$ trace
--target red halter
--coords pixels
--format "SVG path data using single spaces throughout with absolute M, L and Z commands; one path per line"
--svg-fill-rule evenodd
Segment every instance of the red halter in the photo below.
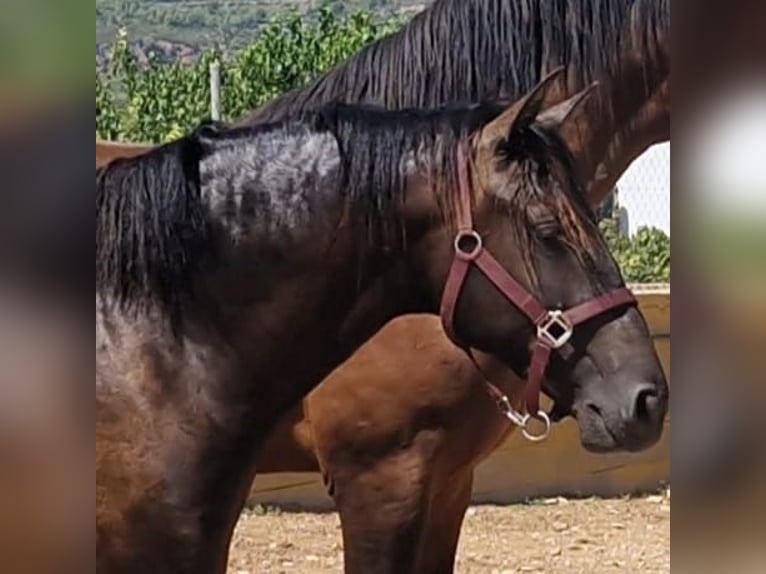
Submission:
M 460 146 L 458 152 L 459 200 L 457 208 L 457 234 L 454 241 L 455 254 L 443 293 L 441 304 L 441 317 L 444 330 L 450 339 L 467 353 L 476 366 L 481 371 L 470 349 L 459 341 L 454 331 L 454 314 L 461 291 L 472 264 L 485 275 L 505 297 L 530 319 L 537 329 L 537 338 L 527 374 L 528 380 L 524 394 L 527 416 L 522 417 L 511 408 L 508 398 L 495 386 L 484 377 L 489 391 L 505 415 L 524 428 L 530 416 L 543 419 L 549 429 L 550 423 L 546 414 L 539 410 L 539 400 L 543 379 L 551 357 L 551 352 L 564 346 L 571 337 L 575 327 L 613 309 L 638 304 L 633 294 L 625 287 L 608 292 L 567 310 L 548 310 L 504 269 L 492 255 L 484 249 L 481 237 L 474 229 L 471 212 L 471 189 L 465 152 Z M 470 245 L 470 251 L 465 250 L 465 244 Z M 531 439 L 536 438 L 527 434 L 525 428 L 525 435 Z

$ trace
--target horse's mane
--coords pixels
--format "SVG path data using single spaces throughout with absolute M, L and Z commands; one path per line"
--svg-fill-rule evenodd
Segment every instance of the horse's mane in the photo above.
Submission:
M 268 121 L 334 101 L 380 105 L 389 109 L 434 108 L 451 102 L 466 104 L 501 98 L 516 99 L 536 85 L 546 72 L 566 64 L 580 88 L 600 78 L 618 74 L 622 54 L 626 50 L 647 56 L 647 68 L 644 73 L 646 85 L 652 86 L 669 71 L 659 48 L 669 34 L 670 20 L 669 0 L 437 0 L 428 9 L 414 17 L 402 30 L 371 45 L 307 85 L 284 94 L 251 113 L 243 123 Z
M 457 190 L 457 147 L 476 131 L 499 115 L 505 108 L 494 102 L 470 107 L 433 110 L 388 111 L 370 107 L 333 104 L 268 124 L 230 128 L 207 123 L 179 141 L 158 147 L 141 156 L 117 160 L 96 170 L 96 288 L 124 306 L 158 306 L 166 311 L 176 311 L 183 295 L 190 292 L 196 272 L 216 255 L 216 241 L 210 214 L 201 199 L 199 165 L 206 155 L 223 146 L 250 146 L 256 138 L 285 138 L 301 129 L 332 134 L 337 142 L 340 161 L 337 191 L 354 207 L 353 223 L 361 225 L 369 241 L 401 241 L 402 226 L 394 214 L 405 196 L 407 163 L 415 161 L 441 203 L 444 218 L 452 224 Z M 554 133 L 542 134 L 537 128 L 513 137 L 506 155 L 512 158 L 523 155 L 563 166 L 567 177 L 572 177 L 572 159 Z M 567 189 L 580 189 L 572 178 Z
M 189 290 L 194 272 L 212 251 L 210 227 L 200 199 L 198 166 L 201 153 L 197 131 L 172 143 L 156 147 L 141 156 L 118 159 L 96 170 L 96 293 L 105 291 L 120 305 L 136 304 L 139 308 L 155 302 L 165 309 L 176 308 L 181 294 Z
M 395 206 L 403 199 L 407 183 L 406 176 L 408 162 L 415 162 L 419 171 L 430 184 L 447 223 L 454 223 L 457 189 L 457 147 L 473 133 L 497 117 L 506 108 L 494 102 L 466 107 L 446 107 L 434 109 L 385 110 L 381 108 L 362 105 L 330 104 L 315 112 L 304 112 L 303 117 L 311 117 L 331 131 L 338 141 L 342 162 L 341 188 L 360 209 L 367 222 L 368 240 L 397 241 L 402 228 L 390 218 L 395 212 Z

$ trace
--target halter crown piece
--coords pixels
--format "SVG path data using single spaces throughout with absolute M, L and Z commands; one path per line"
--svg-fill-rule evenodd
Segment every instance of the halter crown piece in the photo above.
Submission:
M 521 428 L 525 437 L 534 442 L 546 439 L 550 433 L 551 423 L 549 416 L 539 408 L 539 400 L 544 376 L 551 359 L 552 352 L 564 346 L 570 339 L 576 327 L 613 309 L 638 305 L 631 291 L 624 287 L 608 292 L 566 310 L 547 310 L 537 299 L 509 274 L 489 252 L 484 249 L 482 238 L 473 225 L 471 205 L 471 191 L 466 154 L 463 146 L 458 146 L 458 156 L 459 198 L 457 208 L 457 232 L 454 242 L 454 257 L 443 292 L 440 312 L 443 328 L 452 342 L 465 351 L 484 378 L 488 392 L 495 400 L 504 416 Z M 527 414 L 520 413 L 513 408 L 508 397 L 504 394 L 484 376 L 470 348 L 459 340 L 454 331 L 454 315 L 463 285 L 472 266 L 476 267 L 500 292 L 507 299 L 530 319 L 538 331 L 527 374 L 527 384 L 523 395 Z M 532 417 L 541 420 L 546 427 L 540 435 L 533 435 L 527 428 Z

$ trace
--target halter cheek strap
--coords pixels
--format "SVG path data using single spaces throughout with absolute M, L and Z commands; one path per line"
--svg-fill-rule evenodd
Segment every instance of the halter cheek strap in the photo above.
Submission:
M 567 310 L 548 310 L 538 300 L 507 272 L 491 254 L 484 249 L 482 239 L 473 226 L 471 203 L 471 188 L 465 151 L 461 145 L 458 150 L 459 199 L 457 209 L 457 223 L 458 229 L 454 242 L 454 257 L 443 291 L 440 313 L 444 330 L 453 343 L 465 351 L 478 370 L 482 372 L 470 348 L 459 340 L 454 330 L 454 318 L 458 300 L 469 271 L 474 266 L 497 288 L 500 293 L 524 314 L 536 328 L 536 338 L 527 375 L 527 384 L 523 395 L 527 413 L 523 415 L 513 409 L 508 398 L 484 376 L 485 382 L 490 394 L 497 402 L 501 410 L 510 420 L 524 429 L 525 436 L 531 440 L 541 440 L 547 437 L 550 427 L 548 416 L 539 409 L 539 399 L 542 389 L 542 382 L 553 351 L 560 348 L 568 342 L 577 326 L 614 309 L 635 305 L 637 301 L 629 290 L 624 287 L 608 292 Z M 546 425 L 545 435 L 535 436 L 528 433 L 526 427 L 531 417 L 540 418 Z

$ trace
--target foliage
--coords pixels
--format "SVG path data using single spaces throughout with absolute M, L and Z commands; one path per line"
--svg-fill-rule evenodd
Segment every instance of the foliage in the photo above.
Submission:
M 617 219 L 608 218 L 601 221 L 600 226 L 627 282 L 632 283 L 670 283 L 670 237 L 663 231 L 653 227 L 640 227 L 630 239 L 619 234 Z
M 165 142 L 185 133 L 209 115 L 209 65 L 215 58 L 221 62 L 222 120 L 237 120 L 252 109 L 286 91 L 302 85 L 359 50 L 365 45 L 396 30 L 402 24 L 399 18 L 380 23 L 368 12 L 357 12 L 348 16 L 337 16 L 328 5 L 320 10 L 317 19 L 310 21 L 293 12 L 273 20 L 264 28 L 256 41 L 230 56 L 225 56 L 216 48 L 209 49 L 193 64 L 184 64 L 178 61 L 162 62 L 158 56 L 151 54 L 147 63 L 140 65 L 130 49 L 126 32 L 121 31 L 116 38 L 108 67 L 104 72 L 96 72 L 96 134 L 100 138 L 151 143 Z

